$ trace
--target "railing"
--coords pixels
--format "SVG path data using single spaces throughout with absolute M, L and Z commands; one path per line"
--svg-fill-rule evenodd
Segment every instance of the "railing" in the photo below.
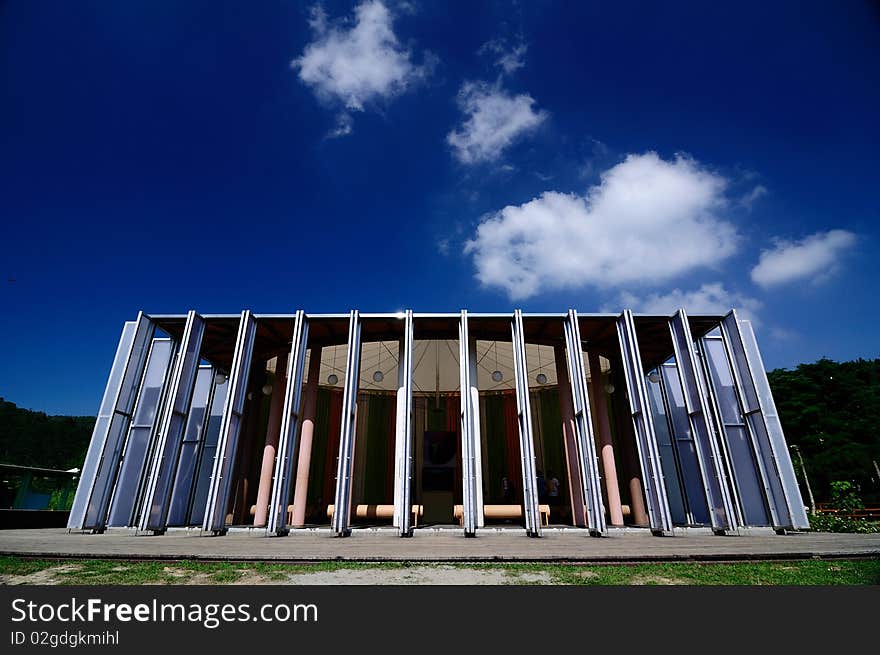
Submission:
M 828 503 L 818 503 L 816 509 L 817 514 L 828 514 L 852 519 L 874 521 L 880 520 L 880 506 L 867 507 L 851 510 L 845 510 L 833 507 Z

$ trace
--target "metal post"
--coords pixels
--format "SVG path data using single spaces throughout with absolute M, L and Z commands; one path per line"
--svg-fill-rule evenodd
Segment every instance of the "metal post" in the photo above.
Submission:
M 269 510 L 267 531 L 279 535 L 286 534 L 287 511 L 290 495 L 292 460 L 297 434 L 306 348 L 308 337 L 308 322 L 303 311 L 299 309 L 296 313 L 290 351 L 287 363 L 287 373 L 288 381 L 285 390 L 279 438 Z
M 515 376 L 518 420 L 523 488 L 523 502 L 526 532 L 529 536 L 540 537 L 542 533 L 537 496 L 534 445 L 532 429 L 531 414 L 522 312 L 516 309 L 511 326 Z
M 401 344 L 398 366 L 397 419 L 395 441 L 396 454 L 395 487 L 395 498 L 399 503 L 395 512 L 398 523 L 398 532 L 400 537 L 411 537 L 413 533 L 412 528 L 411 494 L 412 482 L 412 388 L 413 366 L 413 310 L 406 310 L 405 317 L 404 335 Z
M 703 485 L 704 494 L 708 505 L 711 524 L 714 531 L 719 532 L 734 527 L 736 518 L 725 478 L 721 456 L 710 423 L 711 412 L 704 383 L 694 355 L 694 345 L 685 309 L 680 309 L 669 321 L 670 334 L 673 344 L 677 371 L 685 405 Z
M 358 310 L 351 310 L 350 315 L 348 341 L 348 348 L 343 398 L 336 485 L 334 504 L 335 508 L 332 523 L 332 528 L 336 536 L 344 537 L 350 535 L 350 519 L 353 463 L 356 432 L 357 397 L 359 384 L 360 366 L 361 328 L 360 316 Z
M 479 418 L 479 400 L 476 376 L 475 342 L 470 338 L 467 311 L 462 309 L 459 326 L 460 403 L 461 417 L 463 505 L 463 517 L 464 533 L 466 537 L 473 537 L 477 528 L 483 526 L 482 515 L 483 508 L 480 469 L 480 450 L 481 446 Z
M 244 310 L 241 316 L 228 384 L 230 385 L 225 402 L 207 499 L 202 530 L 216 534 L 226 533 L 226 514 L 233 466 L 239 437 L 256 332 L 255 320 L 250 310 Z
M 575 425 L 574 408 L 572 403 L 571 390 L 565 358 L 565 348 L 558 344 L 554 349 L 554 355 L 557 378 L 564 449 L 569 483 L 570 497 L 570 503 L 574 525 L 578 527 L 587 527 L 586 505 L 583 493 L 583 484 L 581 478 L 581 468 L 578 464 L 579 457 L 575 432 Z
M 138 526 L 140 530 L 151 530 L 158 533 L 164 532 L 167 521 L 168 508 L 178 463 L 180 448 L 188 415 L 200 359 L 201 344 L 205 330 L 205 320 L 194 311 L 189 311 L 177 358 L 172 371 L 168 395 L 166 399 L 153 460 L 148 479 L 144 502 Z
M 569 389 L 573 412 L 574 433 L 576 442 L 577 462 L 579 470 L 580 491 L 587 509 L 587 525 L 594 536 L 599 536 L 606 531 L 605 513 L 601 493 L 601 485 L 586 382 L 586 371 L 584 363 L 579 323 L 576 310 L 570 309 L 565 324 L 565 332 L 568 355 L 567 365 L 568 375 Z
M 642 471 L 651 529 L 656 534 L 669 533 L 672 529 L 671 515 L 668 504 L 656 437 L 651 416 L 647 409 L 648 405 L 644 374 L 632 312 L 625 309 L 617 323 L 618 335 L 622 353 L 623 367 L 628 393 L 631 417 L 636 437 L 639 461 Z
M 798 445 L 793 444 L 789 447 L 794 451 L 798 458 L 808 495 L 810 504 L 810 513 L 814 515 L 816 514 L 816 506 L 814 498 L 801 452 Z M 875 470 L 878 462 L 874 461 Z M 880 470 L 878 470 L 878 476 L 880 476 Z

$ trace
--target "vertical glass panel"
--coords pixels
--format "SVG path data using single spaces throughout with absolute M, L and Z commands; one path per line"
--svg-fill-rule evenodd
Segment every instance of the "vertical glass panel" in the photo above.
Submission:
M 85 514 L 98 479 L 98 469 L 104 455 L 111 419 L 123 374 L 128 363 L 137 328 L 137 322 L 125 322 L 100 407 L 88 450 L 83 464 L 77 489 L 71 509 L 68 526 L 71 530 L 87 527 Z
M 669 531 L 673 527 L 663 477 L 662 465 L 653 425 L 653 419 L 648 406 L 647 391 L 632 312 L 626 309 L 617 321 L 617 330 L 622 358 L 622 362 L 627 388 L 627 396 L 636 437 L 636 442 L 652 531 Z
M 779 476 L 776 471 L 776 466 L 769 442 L 769 437 L 764 420 L 759 410 L 747 415 L 747 424 L 751 432 L 755 435 L 758 448 L 758 452 L 767 480 L 770 492 L 780 524 L 784 526 L 789 524 L 789 516 L 784 491 Z
M 583 341 L 580 334 L 580 325 L 575 310 L 570 310 L 564 325 L 567 364 L 575 422 L 577 469 L 581 471 L 582 492 L 585 503 L 588 509 L 588 526 L 594 534 L 605 532 L 605 513 L 602 497 L 595 438 L 592 427 L 593 423 L 590 408 L 585 362 L 582 349 Z
M 213 379 L 213 369 L 209 367 L 200 367 L 197 374 L 192 402 L 183 437 L 183 442 L 199 442 L 205 420 L 208 401 Z
M 203 439 L 203 444 L 197 466 L 197 476 L 191 504 L 191 513 L 186 523 L 190 525 L 197 525 L 203 522 L 208 493 L 222 419 L 223 410 L 229 385 L 227 382 L 215 388 L 207 424 Z
M 746 525 L 754 526 L 768 526 L 769 522 L 764 495 L 748 433 L 745 427 L 733 378 L 729 366 L 723 342 L 719 339 L 708 338 L 703 341 L 705 349 L 710 379 L 713 386 L 724 426 L 725 439 Z
M 786 496 L 792 527 L 809 528 L 805 507 L 802 499 L 787 445 L 755 337 L 750 322 L 743 320 L 740 324 L 743 343 L 748 358 L 751 364 L 752 378 L 759 400 L 766 427 L 774 455 L 778 475 Z
M 135 335 L 137 324 L 133 322 L 127 322 L 125 326 L 121 337 L 102 400 L 99 412 L 100 415 L 109 415 L 113 410 L 116 403 L 120 385 L 128 362 L 128 357 Z
M 128 526 L 132 524 L 132 513 L 138 497 L 144 469 L 148 458 L 158 408 L 173 348 L 172 342 L 167 339 L 158 339 L 153 342 L 140 391 L 137 398 L 133 421 L 125 447 L 112 501 L 108 522 L 109 526 Z
M 680 525 L 688 523 L 683 494 L 679 478 L 673 442 L 669 427 L 669 423 L 659 383 L 648 382 L 648 392 L 660 454 L 665 483 L 673 522 Z
M 132 513 L 138 495 L 138 491 L 144 466 L 148 453 L 152 431 L 152 427 L 133 427 L 129 432 L 128 440 L 115 489 L 108 524 L 112 526 L 130 526 Z
M 141 426 L 153 425 L 161 397 L 162 389 L 164 382 L 171 350 L 171 341 L 163 341 L 155 343 L 152 357 L 145 376 L 144 383 L 137 402 L 133 424 Z
M 290 354 L 288 358 L 287 373 L 288 380 L 283 401 L 283 409 L 271 492 L 267 530 L 279 534 L 286 529 L 287 508 L 291 498 L 291 486 L 295 478 L 294 461 L 301 416 L 301 407 L 308 341 L 309 325 L 301 309 L 295 315 Z
M 184 432 L 172 493 L 169 511 L 168 524 L 173 526 L 185 524 L 187 511 L 196 469 L 200 443 L 207 415 L 207 410 L 214 374 L 213 367 L 200 367 L 197 374 L 192 401 Z
M 687 503 L 690 509 L 693 522 L 703 524 L 710 524 L 710 519 L 697 454 L 682 389 L 675 366 L 661 366 L 661 373 L 667 397 L 675 444 L 681 471 Z
M 523 506 L 527 533 L 541 535 L 540 518 L 538 514 L 538 500 L 531 407 L 530 403 L 523 323 L 520 310 L 516 310 L 512 324 L 512 343 L 513 347 L 519 433 L 523 492 Z
M 208 507 L 203 525 L 203 529 L 218 533 L 225 530 L 229 494 L 239 435 L 239 430 L 250 369 L 256 331 L 256 322 L 249 310 L 242 311 L 230 375 L 228 401 L 224 409 L 223 423 L 218 440 L 217 450 L 211 484 L 208 496 Z
M 358 311 L 354 310 L 349 313 L 348 348 L 339 443 L 339 452 L 337 464 L 336 486 L 334 498 L 335 510 L 332 521 L 332 528 L 337 535 L 347 535 L 350 531 L 349 523 L 352 494 L 354 455 L 356 431 L 358 385 L 360 372 L 361 338 L 361 325 Z
M 710 512 L 711 525 L 717 529 L 726 529 L 735 520 L 727 488 L 724 482 L 724 472 L 718 450 L 718 446 L 710 420 L 705 390 L 705 381 L 694 355 L 694 346 L 686 314 L 683 309 L 678 311 L 669 323 L 675 351 L 676 366 L 683 391 L 694 445 L 696 449 L 697 459 L 702 475 L 703 486 Z
M 743 349 L 737 346 L 736 341 L 738 341 L 738 331 L 731 335 L 731 350 L 736 367 L 741 375 L 749 375 L 749 366 Z M 749 379 L 748 383 L 743 383 L 741 391 L 745 405 L 744 412 L 749 413 L 760 409 L 757 395 Z
M 180 448 L 199 365 L 199 354 L 206 321 L 193 311 L 189 311 L 178 358 L 175 363 L 169 387 L 168 397 L 163 414 L 161 427 L 158 437 L 146 492 L 145 506 L 140 518 L 140 529 L 164 530 L 167 524 L 168 505 L 179 457 Z
M 790 527 L 793 523 L 788 504 L 774 456 L 771 439 L 755 386 L 757 377 L 765 376 L 760 363 L 749 362 L 744 344 L 743 324 L 738 321 L 735 312 L 730 312 L 721 323 L 724 339 L 732 358 L 731 362 L 744 406 L 743 411 L 765 488 L 771 522 L 776 527 Z
M 763 363 L 759 354 L 756 341 L 751 326 L 740 321 L 740 326 L 742 337 L 742 341 L 747 357 L 750 362 L 753 375 L 753 383 L 761 406 L 765 415 L 769 414 L 775 406 L 769 386 L 766 381 L 766 377 L 764 374 Z
M 162 388 L 161 389 L 161 380 L 159 384 L 151 384 L 147 381 L 148 386 L 144 389 L 138 406 L 138 410 L 135 416 L 135 424 L 146 425 L 152 424 L 160 401 Z
M 733 378 L 729 368 L 725 351 L 722 340 L 714 338 L 708 338 L 703 341 L 707 356 L 707 361 L 712 381 L 713 381 L 720 412 L 724 421 L 732 423 L 742 423 L 742 416 Z
M 103 527 L 107 505 L 104 499 L 110 491 L 110 484 L 117 467 L 119 454 L 128 423 L 128 417 L 115 412 L 109 420 L 106 444 L 106 451 L 97 468 L 95 479 L 95 490 L 91 501 L 88 506 L 85 519 L 85 527 Z
M 90 482 L 94 480 L 98 467 L 98 462 L 101 456 L 101 451 L 110 421 L 110 416 L 99 416 L 96 421 L 92 439 L 85 462 L 82 469 L 80 481 L 71 512 L 71 521 L 68 526 L 71 530 L 83 527 L 84 516 L 80 517 L 79 521 L 74 521 L 74 510 L 78 510 L 78 514 L 84 514 L 91 486 Z M 101 437 L 100 442 L 97 435 Z

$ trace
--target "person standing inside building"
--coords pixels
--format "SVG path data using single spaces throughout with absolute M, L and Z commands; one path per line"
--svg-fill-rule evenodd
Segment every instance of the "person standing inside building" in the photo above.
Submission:
M 547 491 L 550 506 L 554 506 L 559 504 L 560 484 L 559 480 L 554 474 L 552 470 L 548 470 Z
M 512 487 L 508 478 L 506 474 L 502 476 L 501 483 L 501 497 L 503 503 L 508 504 L 512 501 L 513 494 Z

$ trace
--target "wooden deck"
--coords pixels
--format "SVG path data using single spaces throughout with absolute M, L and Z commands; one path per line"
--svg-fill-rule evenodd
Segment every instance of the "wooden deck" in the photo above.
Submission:
M 780 535 L 769 532 L 730 536 L 719 536 L 696 532 L 668 537 L 656 537 L 643 530 L 612 530 L 608 537 L 594 538 L 579 530 L 545 530 L 543 538 L 528 538 L 520 529 L 480 531 L 475 539 L 464 539 L 460 529 L 418 529 L 412 539 L 400 539 L 393 530 L 356 529 L 349 538 L 335 538 L 328 530 L 296 531 L 285 537 L 266 537 L 263 532 L 233 532 L 221 537 L 200 536 L 197 531 L 171 531 L 161 536 L 141 535 L 125 532 L 111 532 L 97 535 L 68 532 L 64 529 L 0 530 L 0 554 L 43 557 L 88 558 L 322 561 L 336 559 L 366 561 L 566 561 L 589 562 L 686 561 L 861 557 L 880 557 L 880 534 L 799 533 Z

